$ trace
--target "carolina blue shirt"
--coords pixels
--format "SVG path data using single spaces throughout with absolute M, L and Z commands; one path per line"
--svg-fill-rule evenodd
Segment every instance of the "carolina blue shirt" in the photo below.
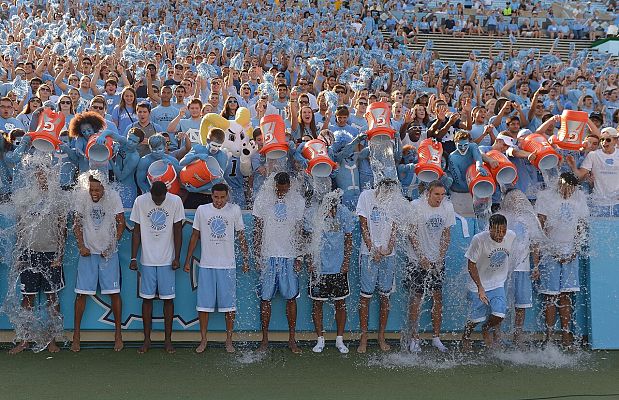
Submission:
M 152 109 L 151 114 L 151 121 L 161 126 L 164 131 L 167 131 L 168 125 L 178 114 L 179 109 L 176 106 L 172 105 L 165 107 L 160 105 Z
M 15 129 L 21 129 L 25 131 L 28 129 L 22 124 L 22 122 L 15 118 L 9 118 L 5 119 L 1 117 L 0 118 L 0 129 L 8 133 L 12 130 Z
M 344 247 L 345 235 L 352 233 L 355 226 L 355 219 L 351 211 L 347 208 L 343 206 L 338 206 L 335 216 L 327 216 L 323 223 L 323 228 L 320 252 L 321 263 L 320 274 L 335 274 L 340 273 L 342 265 L 344 261 Z M 313 221 L 307 221 L 306 226 L 310 232 L 313 227 Z

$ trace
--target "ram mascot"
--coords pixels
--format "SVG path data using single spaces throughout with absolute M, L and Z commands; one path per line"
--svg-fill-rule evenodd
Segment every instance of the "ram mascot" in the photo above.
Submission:
M 207 140 L 208 132 L 213 128 L 218 128 L 224 131 L 225 135 L 223 147 L 227 153 L 229 158 L 225 174 L 225 179 L 230 188 L 231 194 L 231 201 L 238 205 L 243 209 L 246 208 L 246 201 L 244 191 L 244 177 L 252 175 L 251 156 L 256 150 L 250 141 L 252 137 L 253 129 L 251 123 L 250 111 L 244 107 L 240 107 L 236 112 L 234 120 L 227 120 L 218 114 L 210 113 L 205 115 L 202 120 L 200 128 L 200 139 L 203 145 L 207 145 Z

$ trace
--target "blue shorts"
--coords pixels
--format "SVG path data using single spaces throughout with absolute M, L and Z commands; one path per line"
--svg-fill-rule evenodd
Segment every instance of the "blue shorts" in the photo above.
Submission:
M 113 294 L 120 293 L 121 289 L 120 283 L 121 279 L 118 252 L 114 252 L 108 260 L 98 254 L 94 254 L 86 257 L 79 256 L 77 271 L 77 277 L 75 289 L 75 293 L 87 295 L 96 295 L 98 284 L 101 290 L 101 294 Z
M 379 262 L 374 262 L 369 255 L 360 255 L 360 271 L 361 291 L 360 295 L 367 298 L 371 298 L 377 287 L 380 294 L 384 296 L 389 296 L 395 289 L 395 256 L 391 256 L 383 257 Z
M 197 301 L 196 311 L 201 312 L 229 312 L 236 311 L 236 268 L 222 269 L 200 267 L 198 274 Z
M 298 275 L 294 270 L 294 263 L 295 259 L 291 258 L 275 257 L 270 257 L 266 262 L 264 267 L 261 271 L 259 281 L 258 294 L 262 301 L 270 301 L 275 295 L 277 290 L 285 300 L 289 300 L 299 297 L 299 286 Z
M 579 261 L 578 257 L 569 263 L 561 264 L 552 257 L 544 257 L 540 263 L 540 279 L 538 292 L 547 295 L 557 295 L 564 292 L 576 292 L 580 291 L 579 272 Z
M 485 321 L 489 314 L 502 318 L 506 316 L 507 305 L 504 287 L 500 287 L 486 292 L 486 295 L 489 301 L 489 305 L 484 304 L 478 297 L 478 293 L 469 291 L 468 294 L 471 304 L 469 322 L 477 323 Z
M 514 304 L 515 308 L 532 308 L 532 286 L 531 273 L 528 271 L 514 271 L 512 277 L 513 281 L 514 299 Z
M 162 300 L 173 299 L 175 298 L 175 270 L 170 266 L 142 266 L 139 283 L 139 295 L 144 299 L 153 299 L 157 297 Z

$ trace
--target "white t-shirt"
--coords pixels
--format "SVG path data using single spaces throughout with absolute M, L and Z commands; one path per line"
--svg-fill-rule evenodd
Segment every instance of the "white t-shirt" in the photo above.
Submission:
M 160 206 L 156 205 L 153 201 L 150 193 L 145 193 L 136 198 L 131 214 L 130 220 L 136 223 L 140 224 L 142 252 L 141 253 L 141 264 L 145 266 L 166 266 L 171 265 L 175 255 L 173 228 L 173 224 L 182 221 L 185 217 L 184 209 L 182 201 L 179 196 L 167 192 L 166 198 Z
M 431 207 L 425 197 L 412 201 L 413 213 L 413 223 L 417 228 L 416 237 L 419 243 L 424 256 L 431 262 L 435 262 L 439 261 L 441 237 L 444 229 L 448 229 L 456 223 L 455 218 L 455 212 L 452 203 L 445 198 L 438 207 Z M 414 261 L 419 260 L 419 256 L 413 249 L 412 245 L 407 243 L 407 253 L 410 261 Z
M 596 203 L 600 205 L 613 205 L 619 203 L 619 152 L 617 149 L 611 154 L 604 153 L 601 148 L 592 152 L 588 153 L 582 163 L 581 168 L 591 171 L 594 179 L 594 184 L 593 193 L 596 198 Z
M 93 202 L 89 195 L 83 197 L 77 206 L 77 211 L 82 217 L 82 226 L 83 238 L 85 247 L 89 249 L 92 254 L 101 254 L 111 246 L 115 246 L 116 224 L 116 215 L 124 212 L 124 210 L 120 196 L 117 192 L 108 188 L 104 193 L 104 197 L 97 202 Z
M 232 269 L 236 267 L 234 246 L 235 240 L 235 232 L 244 231 L 244 225 L 241 210 L 238 205 L 227 203 L 223 208 L 219 209 L 215 208 L 212 204 L 200 205 L 196 211 L 192 228 L 200 232 L 201 253 L 200 262 L 200 267 L 222 269 Z
M 275 257 L 294 258 L 298 256 L 297 233 L 297 225 L 303 221 L 305 204 L 303 197 L 293 192 L 288 192 L 283 199 L 277 199 L 274 204 L 255 203 L 253 211 L 253 215 L 263 221 L 262 244 L 262 256 L 265 258 Z
M 546 216 L 545 229 L 551 251 L 556 255 L 563 255 L 570 256 L 576 248 L 577 228 L 579 221 L 588 219 L 589 213 L 586 197 L 582 191 L 578 190 L 572 194 L 571 198 L 563 199 L 554 189 L 548 189 L 538 193 L 535 210 L 538 214 Z
M 509 214 L 505 214 L 508 221 L 508 228 L 516 233 L 518 240 L 514 241 L 512 249 L 513 257 L 510 257 L 510 264 L 514 271 L 530 272 L 530 254 L 532 242 L 540 242 L 543 238 L 542 228 L 534 215 L 523 217 Z M 530 221 L 525 218 L 530 218 Z
M 507 230 L 506 234 L 501 243 L 495 242 L 491 237 L 489 231 L 484 231 L 479 233 L 474 236 L 466 253 L 465 257 L 476 264 L 479 276 L 482 286 L 486 292 L 503 286 L 508 276 L 509 263 L 509 258 L 516 235 L 513 231 Z M 467 287 L 471 292 L 477 293 L 477 286 L 469 275 Z
M 387 250 L 392 232 L 393 221 L 389 218 L 385 208 L 386 204 L 382 204 L 377 201 L 375 195 L 375 189 L 367 189 L 362 192 L 359 197 L 356 210 L 357 215 L 366 218 L 369 233 L 371 241 L 374 247 L 380 248 L 383 252 Z M 371 253 L 362 239 L 361 250 L 361 254 L 366 255 Z M 394 255 L 395 249 L 388 255 Z

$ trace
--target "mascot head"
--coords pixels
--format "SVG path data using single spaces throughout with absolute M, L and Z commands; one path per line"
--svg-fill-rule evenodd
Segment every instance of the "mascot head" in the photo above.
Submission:
M 208 133 L 213 126 L 221 129 L 225 132 L 225 140 L 223 144 L 223 148 L 227 149 L 230 154 L 235 157 L 250 156 L 254 149 L 250 142 L 253 130 L 251 124 L 250 111 L 244 107 L 240 107 L 235 114 L 235 120 L 231 121 L 228 120 L 218 114 L 210 113 L 205 115 L 201 121 L 200 130 L 200 142 L 206 146 Z

